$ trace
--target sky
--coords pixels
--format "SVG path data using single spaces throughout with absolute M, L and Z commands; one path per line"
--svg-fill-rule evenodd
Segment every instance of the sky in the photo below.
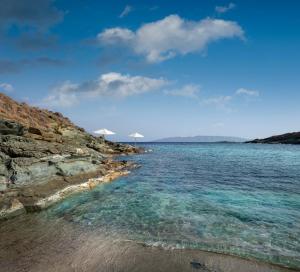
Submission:
M 20 101 L 63 113 L 75 123 L 91 132 L 100 128 L 107 128 L 117 133 L 109 139 L 126 142 L 129 133 L 138 132 L 144 135 L 146 141 L 173 136 L 213 135 L 258 138 L 294 131 L 300 131 L 300 15 L 300 1 L 292 0 L 279 1 L 255 0 L 225 1 L 221 0 L 149 1 L 137 0 L 133 1 L 59 0 L 0 0 L 0 91 Z

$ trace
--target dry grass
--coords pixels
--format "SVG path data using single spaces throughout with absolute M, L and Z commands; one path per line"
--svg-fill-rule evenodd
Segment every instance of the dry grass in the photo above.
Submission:
M 56 133 L 60 128 L 67 127 L 71 127 L 79 129 L 67 118 L 58 112 L 54 112 L 36 107 L 32 107 L 25 103 L 19 103 L 15 101 L 9 97 L 1 93 L 0 94 L 0 119 L 5 119 L 15 121 L 19 123 L 28 128 L 31 127 L 37 128 L 43 131 L 50 131 Z

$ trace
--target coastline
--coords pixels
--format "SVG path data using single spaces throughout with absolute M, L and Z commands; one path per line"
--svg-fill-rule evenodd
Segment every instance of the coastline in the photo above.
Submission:
M 26 207 L 27 210 L 31 209 L 34 210 L 40 210 L 45 209 L 58 202 L 64 199 L 73 194 L 74 194 L 85 191 L 91 190 L 96 186 L 101 184 L 102 183 L 110 182 L 122 176 L 128 175 L 131 172 L 127 170 L 119 171 L 121 170 L 111 170 L 109 173 L 103 176 L 89 179 L 85 182 L 79 183 L 81 184 L 71 185 L 66 187 L 61 190 L 56 192 L 56 193 L 49 196 L 41 199 L 31 205 Z
M 40 213 L 30 213 L 4 222 L 0 225 L 0 238 L 2 242 L 0 246 L 0 265 L 3 271 L 27 271 L 36 272 L 43 271 L 47 272 L 82 271 L 90 272 L 109 271 L 179 271 L 226 272 L 283 272 L 300 271 L 296 269 L 287 268 L 255 260 L 252 260 L 230 255 L 193 249 L 166 249 L 155 246 L 147 246 L 142 242 L 128 240 L 117 233 L 108 233 L 102 229 L 83 228 L 76 223 L 65 220 L 48 219 L 50 217 L 42 217 Z M 9 230 L 5 233 L 1 232 L 4 229 Z
M 202 245 L 198 247 L 205 250 L 161 247 L 156 242 L 151 246 L 147 243 L 128 240 L 128 230 L 137 231 L 132 224 L 123 232 L 112 224 L 114 218 L 121 219 L 120 224 L 136 222 L 131 207 L 149 208 L 150 214 L 159 214 L 161 221 L 166 223 L 162 233 L 173 235 L 167 221 L 171 208 L 174 212 L 177 203 L 179 208 L 184 199 L 190 200 L 185 211 L 189 211 L 199 205 L 197 195 L 193 195 L 194 185 L 183 188 L 187 194 L 177 195 L 170 195 L 170 187 L 162 187 L 159 178 L 153 186 L 142 190 L 142 194 L 131 194 L 136 190 L 123 190 L 118 185 L 114 196 L 107 196 L 110 200 L 114 197 L 118 201 L 109 206 L 100 206 L 103 199 L 97 192 L 86 193 L 93 196 L 92 201 L 82 202 L 84 194 L 78 195 L 78 201 L 68 210 L 68 200 L 52 209 L 47 208 L 74 194 L 91 190 L 100 184 L 112 181 L 130 173 L 130 169 L 138 166 L 133 162 L 114 160 L 115 156 L 131 155 L 144 152 L 142 148 L 108 141 L 103 137 L 96 137 L 76 126 L 60 114 L 34 108 L 8 100 L 16 114 L 11 116 L 11 110 L 1 111 L 0 125 L 0 267 L 7 271 L 118 271 L 190 271 L 196 269 L 206 272 L 255 272 L 277 272 L 298 271 L 298 263 L 293 261 L 294 255 L 289 255 L 290 259 L 281 264 L 297 268 L 293 269 L 265 262 L 281 263 L 276 254 L 269 254 L 276 259 L 267 258 L 247 259 L 249 255 L 236 251 L 237 256 L 206 251 Z M 144 173 L 140 173 L 148 184 L 154 184 L 155 178 L 151 180 L 153 169 L 157 170 L 156 175 L 160 177 L 166 177 L 168 173 L 176 168 L 186 170 L 178 173 L 178 187 L 173 187 L 174 181 L 172 176 L 172 187 L 180 192 L 186 182 L 185 178 L 193 168 L 190 164 L 176 165 L 176 161 L 163 161 L 163 155 L 159 161 L 152 161 Z M 213 215 L 212 211 L 205 213 L 197 227 L 201 228 Z M 235 213 L 230 217 L 246 225 L 248 217 Z M 93 226 L 92 221 L 98 216 L 107 220 Z M 137 222 L 148 226 L 148 222 L 156 227 L 159 220 Z M 28 121 L 28 116 L 42 116 L 43 118 Z M 187 159 L 179 160 L 181 164 L 190 160 L 192 156 L 188 153 Z M 139 185 L 130 179 L 129 184 L 133 187 Z M 192 218 L 187 212 L 182 218 Z M 226 226 L 231 225 L 233 221 L 225 221 Z M 141 228 L 141 233 L 148 232 L 146 228 Z M 204 173 L 211 169 L 208 163 Z M 115 207 L 119 207 L 115 213 L 110 213 Z M 294 233 L 289 233 L 286 237 L 294 237 Z M 239 155 L 236 164 L 240 165 Z M 159 235 L 156 241 L 163 240 Z M 66 206 L 68 212 L 62 212 Z M 205 158 L 208 153 L 201 153 Z M 222 241 L 216 239 L 217 245 Z M 201 166 L 206 165 L 203 159 Z M 79 225 L 82 218 L 84 224 Z M 179 197 L 188 195 L 190 198 Z M 23 115 L 18 115 L 23 109 Z M 231 169 L 225 163 L 226 169 Z M 258 246 L 258 253 L 262 252 Z M 162 214 L 158 213 L 161 207 Z M 220 176 L 225 176 L 223 171 Z M 161 204 L 156 206 L 151 203 Z M 228 176 L 232 177 L 231 171 Z
M 103 175 L 99 172 L 92 172 L 72 177 L 67 183 L 57 179 L 51 180 L 44 184 L 32 185 L 30 187 L 20 188 L 15 188 L 10 191 L 9 190 L 5 193 L 11 198 L 11 204 L 9 207 L 0 209 L 0 220 L 10 219 L 11 218 L 25 213 L 39 211 L 46 209 L 52 205 L 61 201 L 71 195 L 85 191 L 92 190 L 95 186 L 112 181 L 122 176 L 128 175 L 130 173 L 129 169 L 136 168 L 136 164 L 132 162 L 122 161 L 109 161 L 109 170 Z M 31 198 L 39 191 L 46 191 L 49 193 L 42 193 L 43 197 Z M 55 190 L 49 190 L 49 186 L 51 188 L 51 183 L 55 183 L 57 188 L 58 181 L 60 182 L 59 189 L 55 188 Z
M 15 101 L 0 92 L 0 219 L 7 219 L 24 213 L 42 210 L 74 193 L 91 189 L 100 183 L 109 181 L 128 173 L 128 169 L 135 166 L 134 163 L 123 161 L 113 161 L 114 156 L 141 153 L 142 149 L 132 146 L 108 141 L 102 136 L 96 137 L 74 124 L 60 113 L 34 107 Z

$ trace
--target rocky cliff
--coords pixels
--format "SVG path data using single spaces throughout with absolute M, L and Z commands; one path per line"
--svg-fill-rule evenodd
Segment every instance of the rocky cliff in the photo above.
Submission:
M 246 142 L 249 143 L 257 143 L 276 144 L 300 144 L 300 132 L 291 132 L 293 133 L 288 133 L 280 135 L 278 135 L 262 139 L 256 139 L 252 141 Z
M 0 93 L 0 218 L 11 216 L 22 212 L 36 210 L 46 207 L 71 193 L 91 188 L 99 183 L 107 181 L 125 173 L 130 164 L 123 161 L 112 161 L 112 155 L 131 154 L 139 152 L 137 148 L 127 145 L 110 142 L 105 140 L 101 137 L 95 137 L 76 126 L 67 118 L 58 113 L 30 106 L 24 103 L 19 103 Z

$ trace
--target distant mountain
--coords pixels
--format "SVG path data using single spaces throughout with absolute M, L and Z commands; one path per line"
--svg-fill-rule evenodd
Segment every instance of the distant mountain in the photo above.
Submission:
M 300 144 L 300 132 L 291 132 L 293 133 L 289 133 L 273 136 L 267 138 L 261 139 L 256 139 L 252 141 L 248 141 L 247 143 L 258 143 L 277 144 Z
M 191 137 L 172 137 L 155 140 L 154 142 L 244 142 L 248 140 L 243 138 L 238 137 L 222 136 L 195 136 Z

